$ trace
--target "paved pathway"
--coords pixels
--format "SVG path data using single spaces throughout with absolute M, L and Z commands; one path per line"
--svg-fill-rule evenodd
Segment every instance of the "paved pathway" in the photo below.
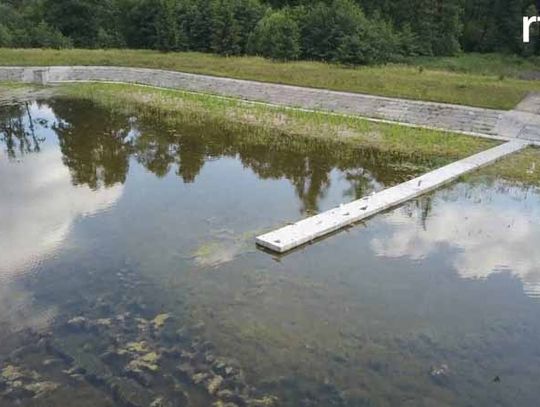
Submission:
M 519 134 L 530 139 L 540 141 L 540 122 L 536 116 L 540 115 L 538 97 L 534 97 L 529 101 L 520 105 L 518 111 L 511 113 L 503 111 L 429 102 L 418 101 L 308 88 L 177 72 L 151 69 L 112 67 L 51 67 L 47 68 L 27 67 L 0 67 L 0 80 L 6 80 L 32 82 L 103 81 L 135 83 L 161 87 L 208 93 L 268 103 L 302 108 L 323 110 L 412 125 L 492 137 L 512 138 Z M 529 120 L 535 123 L 533 127 L 529 127 Z

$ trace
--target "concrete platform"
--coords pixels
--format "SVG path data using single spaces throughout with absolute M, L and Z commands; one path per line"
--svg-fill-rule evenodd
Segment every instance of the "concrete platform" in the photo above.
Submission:
M 448 165 L 401 184 L 344 205 L 277 230 L 257 237 L 255 242 L 260 246 L 276 252 L 283 253 L 312 241 L 320 237 L 338 230 L 346 226 L 362 220 L 424 194 L 452 181 L 463 175 L 527 147 L 530 143 L 520 140 L 514 140 Z

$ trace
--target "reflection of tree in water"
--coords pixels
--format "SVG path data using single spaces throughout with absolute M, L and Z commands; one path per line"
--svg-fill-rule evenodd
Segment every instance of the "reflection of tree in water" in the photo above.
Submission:
M 376 189 L 380 189 L 380 184 L 371 173 L 367 170 L 363 168 L 356 169 L 350 169 L 345 172 L 345 177 L 346 181 L 350 184 L 350 187 L 344 192 L 344 196 L 350 197 L 352 200 L 357 199 L 366 195 L 371 191 Z
M 251 127 L 231 126 L 227 123 L 208 120 L 187 120 L 173 129 L 149 120 L 132 120 L 126 115 L 112 113 L 89 102 L 55 99 L 48 103 L 59 118 L 53 128 L 58 137 L 64 163 L 70 170 L 74 185 L 85 184 L 93 188 L 105 187 L 125 181 L 129 167 L 129 158 L 132 154 L 137 161 L 158 177 L 163 177 L 173 171 L 186 183 L 194 182 L 207 160 L 226 156 L 239 158 L 245 167 L 249 168 L 263 179 L 287 179 L 292 183 L 305 211 L 317 211 L 319 201 L 326 195 L 331 183 L 331 171 L 336 167 L 345 173 L 345 179 L 351 187 L 344 193 L 354 199 L 363 196 L 380 186 L 402 181 L 418 171 L 416 166 L 388 166 L 388 163 L 414 162 L 419 160 L 372 150 L 353 149 L 343 144 L 303 139 L 299 137 L 267 132 L 261 137 L 259 130 Z M 18 112 L 7 112 L 12 127 L 24 129 L 21 106 Z
M 256 130 L 248 128 L 234 129 L 227 128 L 224 124 L 208 122 L 203 124 L 187 123 L 174 129 L 142 122 L 137 125 L 140 135 L 134 140 L 133 151 L 140 163 L 159 176 L 164 176 L 175 166 L 177 174 L 187 183 L 193 182 L 207 160 L 225 156 L 238 157 L 246 168 L 251 168 L 261 179 L 288 179 L 293 185 L 305 211 L 318 211 L 318 203 L 325 195 L 331 184 L 331 171 L 337 167 L 344 172 L 351 188 L 345 193 L 355 199 L 365 195 L 380 186 L 378 180 L 384 184 L 400 182 L 415 174 L 415 170 L 397 165 L 392 168 L 387 167 L 389 161 L 395 164 L 418 161 L 411 158 L 370 150 L 353 149 L 343 144 L 309 140 L 281 134 L 258 136 Z
M 107 187 L 119 183 L 124 183 L 129 166 L 130 143 L 129 138 L 130 122 L 128 117 L 112 113 L 107 110 L 98 108 L 91 103 L 79 101 L 72 103 L 61 100 L 51 100 L 50 105 L 61 120 L 53 127 L 58 137 L 64 164 L 69 168 L 74 185 L 85 184 L 94 189 L 103 186 Z
M 330 153 L 320 146 L 308 148 L 306 144 L 305 150 L 293 145 L 288 149 L 277 144 L 271 145 L 260 144 L 255 149 L 242 149 L 240 154 L 243 163 L 264 179 L 272 179 L 287 178 L 293 185 L 298 196 L 302 202 L 304 211 L 312 212 L 317 211 L 318 201 L 324 197 L 330 185 L 330 173 L 337 163 L 332 158 Z
M 35 153 L 40 151 L 40 144 L 45 140 L 36 136 L 33 119 L 30 110 L 29 103 L 25 103 L 20 105 L 11 105 L 3 107 L 0 111 L 0 140 L 6 145 L 6 153 L 10 159 L 15 159 L 26 154 Z
M 141 133 L 134 143 L 134 152 L 139 162 L 158 176 L 163 176 L 169 172 L 174 165 L 176 173 L 186 183 L 193 182 L 207 160 L 227 156 L 234 157 L 238 156 L 245 166 L 252 169 L 262 179 L 273 179 L 286 178 L 291 181 L 306 210 L 316 210 L 318 201 L 330 184 L 329 173 L 335 165 L 323 151 L 315 155 L 307 150 L 275 148 L 270 140 L 263 142 L 246 142 L 245 137 L 219 126 L 208 125 L 203 128 L 188 124 L 175 132 L 163 128 L 158 130 L 154 125 L 147 128 L 142 122 L 139 129 Z

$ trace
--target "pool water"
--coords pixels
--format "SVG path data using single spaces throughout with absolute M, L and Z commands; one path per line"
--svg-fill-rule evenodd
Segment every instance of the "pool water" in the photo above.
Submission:
M 479 177 L 462 181 L 282 257 L 255 248 L 254 239 L 258 234 L 417 176 L 442 162 L 436 158 L 395 155 L 338 144 L 320 143 L 284 135 L 267 141 L 201 123 L 176 127 L 115 112 L 83 100 L 52 98 L 0 106 L 0 297 L 0 405 L 11 406 L 499 406 L 536 406 L 539 394 L 540 338 L 540 196 L 535 188 Z

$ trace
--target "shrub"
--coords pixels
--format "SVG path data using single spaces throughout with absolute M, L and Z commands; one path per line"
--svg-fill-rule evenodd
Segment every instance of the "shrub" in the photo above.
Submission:
M 249 52 L 278 60 L 293 60 L 298 58 L 300 54 L 300 31 L 297 22 L 285 11 L 279 11 L 275 12 L 270 12 L 265 15 L 257 25 L 250 39 Z
M 331 4 L 319 3 L 306 13 L 303 23 L 302 32 L 303 48 L 303 56 L 309 59 L 318 59 L 331 62 L 339 62 L 353 65 L 386 62 L 394 59 L 399 52 L 399 38 L 394 32 L 390 24 L 377 18 L 370 21 L 352 0 L 334 0 Z
M 59 31 L 51 27 L 46 23 L 42 21 L 35 27 L 30 30 L 29 35 L 30 43 L 28 46 L 36 47 L 49 48 L 68 48 L 72 47 L 72 43 L 70 39 L 66 37 Z
M 12 35 L 10 31 L 5 25 L 1 24 L 0 25 L 0 47 L 8 47 L 12 45 Z

